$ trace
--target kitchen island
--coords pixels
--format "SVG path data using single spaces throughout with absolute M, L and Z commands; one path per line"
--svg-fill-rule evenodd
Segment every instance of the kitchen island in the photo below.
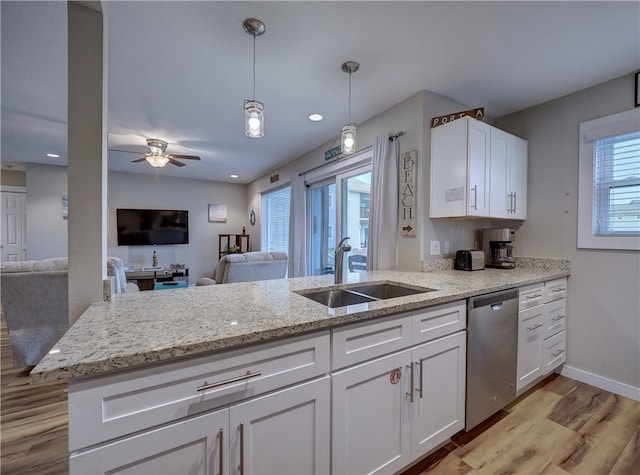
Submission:
M 427 292 L 332 308 L 305 297 L 304 293 L 335 288 L 330 275 L 116 295 L 112 301 L 92 305 L 30 374 L 33 382 L 69 379 L 69 448 L 71 473 L 391 473 L 405 468 L 437 448 L 465 426 L 466 299 L 473 296 L 565 279 L 569 274 L 568 260 L 524 259 L 516 269 L 502 270 L 424 272 L 378 271 L 350 275 L 338 288 L 349 289 L 368 283 L 394 283 L 404 287 L 431 289 Z
M 568 259 L 520 259 L 521 265 L 514 269 L 488 269 L 472 272 L 455 271 L 427 272 L 378 271 L 349 274 L 343 287 L 362 282 L 393 282 L 435 289 L 431 292 L 332 309 L 296 293 L 309 289 L 325 289 L 333 287 L 332 275 L 196 287 L 166 291 L 116 294 L 112 301 L 92 304 L 87 310 L 34 369 L 30 375 L 32 383 L 97 375 L 107 372 L 216 351 L 268 340 L 404 312 L 511 288 L 515 288 L 568 276 L 570 272 Z

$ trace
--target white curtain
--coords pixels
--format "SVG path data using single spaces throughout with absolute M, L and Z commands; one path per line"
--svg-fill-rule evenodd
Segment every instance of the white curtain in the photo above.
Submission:
M 398 173 L 397 158 L 398 152 L 397 147 L 398 141 L 391 143 L 387 134 L 377 136 L 372 158 L 372 166 L 369 235 L 367 257 L 367 270 L 390 270 L 396 268 L 397 229 L 398 217 Z
M 291 199 L 290 210 L 289 241 L 289 266 L 288 277 L 301 277 L 307 275 L 307 250 L 306 227 L 306 189 L 304 176 L 294 176 L 291 181 Z

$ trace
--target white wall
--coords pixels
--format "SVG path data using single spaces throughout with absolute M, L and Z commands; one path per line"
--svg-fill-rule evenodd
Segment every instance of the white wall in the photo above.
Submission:
M 432 117 L 460 111 L 469 108 L 447 98 L 428 91 L 421 91 L 371 119 L 358 125 L 358 149 L 364 149 L 373 145 L 377 135 L 405 131 L 405 135 L 400 138 L 400 153 L 417 150 L 418 173 L 417 196 L 418 202 L 417 237 L 402 237 L 398 235 L 398 269 L 419 270 L 421 260 L 443 257 L 429 255 L 429 244 L 431 240 L 450 241 L 451 253 L 454 254 L 456 249 L 472 248 L 475 240 L 479 240 L 480 228 L 490 226 L 487 221 L 473 220 L 464 221 L 447 219 L 441 220 L 432 220 L 428 219 L 429 203 L 428 199 L 429 191 L 430 121 Z M 256 230 L 260 230 L 260 191 L 269 189 L 269 176 L 274 173 L 279 173 L 281 181 L 325 163 L 324 152 L 335 144 L 327 143 L 314 150 L 249 184 L 247 190 L 248 210 L 253 206 L 257 215 Z
M 620 251 L 577 249 L 578 161 L 579 135 L 579 123 L 633 108 L 634 88 L 634 75 L 630 74 L 568 96 L 497 119 L 495 125 L 529 140 L 528 194 L 528 218 L 519 232 L 513 251 L 518 255 L 554 257 L 567 257 L 571 259 L 567 324 L 567 366 L 640 389 L 640 254 L 636 251 Z
M 68 221 L 62 217 L 62 197 L 67 195 L 67 167 L 44 165 L 27 163 L 26 168 L 26 193 L 27 207 L 26 222 L 27 244 L 27 255 L 29 259 L 40 259 L 52 257 L 63 257 L 68 256 Z
M 157 184 L 153 175 L 110 172 L 108 187 L 108 218 L 107 255 L 123 258 L 127 263 L 139 266 L 150 265 L 154 246 L 117 246 L 115 231 L 115 209 L 126 208 L 188 209 L 190 219 L 190 245 L 156 246 L 160 265 L 167 266 L 172 263 L 183 263 L 190 267 L 190 283 L 194 283 L 199 277 L 211 275 L 218 261 L 218 233 L 240 233 L 244 225 L 250 233 L 246 200 L 245 186 L 225 183 L 161 176 Z M 62 220 L 62 196 L 67 194 L 67 167 L 27 164 L 27 246 L 29 259 L 38 259 L 68 255 L 68 235 L 67 220 Z M 228 223 L 208 223 L 208 207 L 210 203 L 228 205 Z

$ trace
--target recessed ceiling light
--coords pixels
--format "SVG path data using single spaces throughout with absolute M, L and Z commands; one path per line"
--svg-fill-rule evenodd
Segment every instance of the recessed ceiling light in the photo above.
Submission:
M 51 153 L 47 153 L 46 156 L 50 158 L 60 158 L 60 155 L 58 154 Z
M 320 121 L 324 118 L 322 114 L 317 113 L 313 113 L 308 116 L 308 118 L 309 120 L 314 121 Z
M 230 178 L 238 178 L 238 175 L 234 174 L 232 174 L 231 173 Z

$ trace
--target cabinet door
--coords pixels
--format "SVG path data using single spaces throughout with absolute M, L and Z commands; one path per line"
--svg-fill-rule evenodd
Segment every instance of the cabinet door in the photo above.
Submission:
M 332 382 L 332 474 L 352 474 L 393 473 L 410 463 L 410 431 L 407 411 L 411 376 L 409 369 L 411 353 L 409 349 L 333 374 Z
M 425 344 L 413 350 L 412 357 L 414 364 L 414 403 L 410 405 L 411 429 L 411 456 L 414 460 L 430 451 L 464 428 L 465 422 L 465 372 L 466 350 L 466 332 L 463 331 Z
M 516 219 L 526 219 L 527 213 L 527 141 L 509 134 L 509 160 L 508 171 L 509 175 L 508 182 L 508 201 L 509 217 Z
M 230 474 L 324 474 L 330 471 L 330 378 L 327 376 L 321 379 L 299 385 L 242 403 L 230 407 L 230 429 L 233 433 L 230 442 Z
M 543 353 L 542 357 L 543 363 L 543 373 L 546 377 L 551 371 L 566 361 L 566 332 L 562 331 L 546 340 L 543 343 Z
M 509 134 L 498 129 L 491 127 L 490 173 L 490 213 L 492 217 L 509 218 L 510 216 L 512 197 L 509 187 Z
M 469 120 L 468 125 L 468 141 L 467 146 L 468 162 L 467 167 L 468 171 L 467 194 L 468 192 L 467 207 L 467 214 L 471 216 L 489 216 L 489 195 L 491 127 L 487 124 L 474 120 Z
M 90 450 L 72 453 L 69 462 L 70 474 L 139 474 L 143 473 L 154 474 L 214 474 L 225 473 L 227 466 L 221 467 L 220 458 L 220 448 L 224 454 L 228 449 L 228 438 L 220 436 L 220 430 L 228 428 L 229 418 L 228 409 L 220 411 L 155 429 Z
M 544 304 L 530 309 L 519 312 L 518 346 L 517 361 L 517 392 L 535 380 L 542 375 L 541 360 L 541 348 L 545 307 Z

